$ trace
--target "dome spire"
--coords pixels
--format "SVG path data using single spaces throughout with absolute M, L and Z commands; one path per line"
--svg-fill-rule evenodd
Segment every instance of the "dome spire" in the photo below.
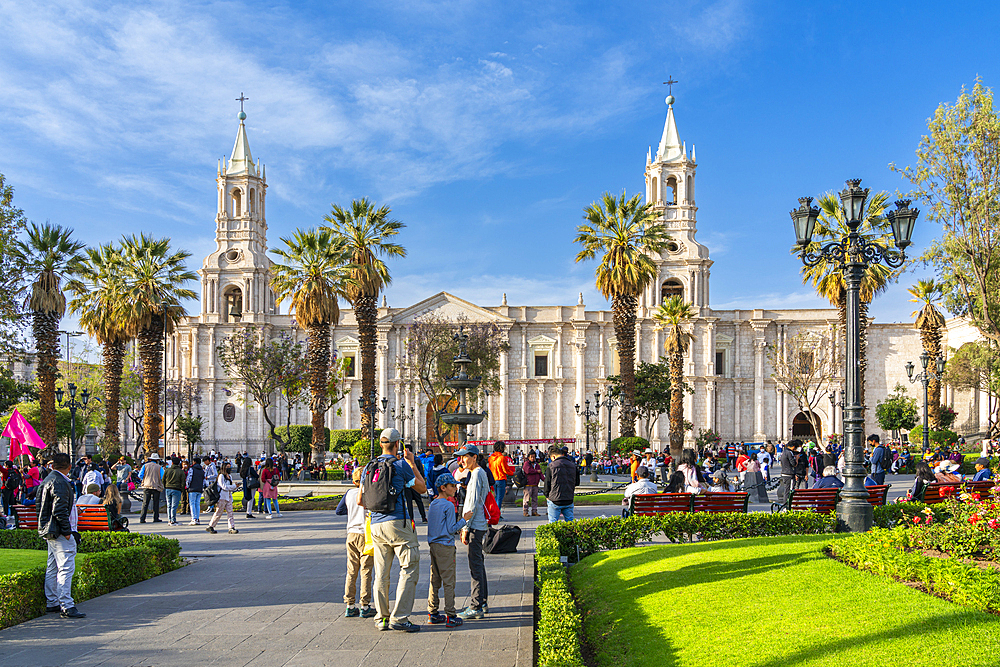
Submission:
M 253 159 L 250 151 L 244 123 L 246 115 L 243 109 L 243 103 L 249 99 L 242 92 L 240 97 L 235 100 L 240 102 L 241 109 L 238 115 L 240 123 L 237 136 L 228 166 L 227 173 L 234 175 L 253 172 Z
M 674 102 L 674 97 L 668 94 L 666 101 L 668 108 L 665 124 L 663 132 L 656 157 L 657 161 L 672 162 L 682 158 L 683 156 L 683 151 L 677 128 L 672 106 Z

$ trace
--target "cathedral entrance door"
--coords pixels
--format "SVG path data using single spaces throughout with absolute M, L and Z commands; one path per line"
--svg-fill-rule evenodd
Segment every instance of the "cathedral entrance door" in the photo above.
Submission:
M 817 434 L 813 425 L 810 421 L 811 413 L 803 412 L 798 413 L 794 418 L 792 422 L 792 437 L 803 439 L 815 439 L 822 434 Z M 812 415 L 813 419 L 819 422 L 818 418 Z

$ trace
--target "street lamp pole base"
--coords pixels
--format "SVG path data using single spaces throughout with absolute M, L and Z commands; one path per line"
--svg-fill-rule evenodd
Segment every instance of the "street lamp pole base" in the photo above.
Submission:
M 867 532 L 873 527 L 873 507 L 868 501 L 850 498 L 845 498 L 837 505 L 837 532 Z
M 599 481 L 598 476 L 596 472 L 595 472 L 590 475 L 590 481 L 594 483 L 598 483 Z

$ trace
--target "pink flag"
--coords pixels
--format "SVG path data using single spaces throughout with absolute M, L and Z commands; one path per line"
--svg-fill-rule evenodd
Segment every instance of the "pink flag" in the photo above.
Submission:
M 29 448 L 33 447 L 39 449 L 43 449 L 47 446 L 38 435 L 27 420 L 15 408 L 1 436 L 11 438 L 11 456 L 14 456 L 14 442 L 18 442 L 18 449 L 21 454 L 27 454 L 33 459 Z
M 13 439 L 10 441 L 9 456 L 10 460 L 16 460 L 16 458 L 23 455 L 27 455 L 29 459 L 34 460 L 33 454 L 31 453 L 31 449 L 26 446 L 21 445 L 21 443 Z

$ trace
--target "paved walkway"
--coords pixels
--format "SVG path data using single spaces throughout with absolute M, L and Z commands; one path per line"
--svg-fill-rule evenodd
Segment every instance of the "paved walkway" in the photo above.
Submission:
M 421 539 L 420 577 L 412 620 L 423 626 L 420 633 L 379 632 L 370 619 L 344 618 L 343 592 L 346 569 L 344 544 L 346 519 L 328 511 L 287 512 L 278 520 L 236 518 L 239 535 L 207 534 L 202 527 L 134 524 L 140 532 L 159 532 L 181 540 L 182 555 L 196 560 L 186 567 L 78 605 L 89 616 L 77 622 L 53 614 L 0 631 L 0 667 L 19 667 L 220 665 L 228 667 L 319 667 L 448 666 L 529 667 L 533 660 L 533 533 L 538 521 L 509 514 L 524 530 L 517 555 L 487 555 L 490 612 L 485 619 L 470 621 L 456 630 L 425 624 L 430 564 L 423 525 L 417 524 Z M 458 544 L 457 606 L 468 604 L 469 579 L 465 548 Z

